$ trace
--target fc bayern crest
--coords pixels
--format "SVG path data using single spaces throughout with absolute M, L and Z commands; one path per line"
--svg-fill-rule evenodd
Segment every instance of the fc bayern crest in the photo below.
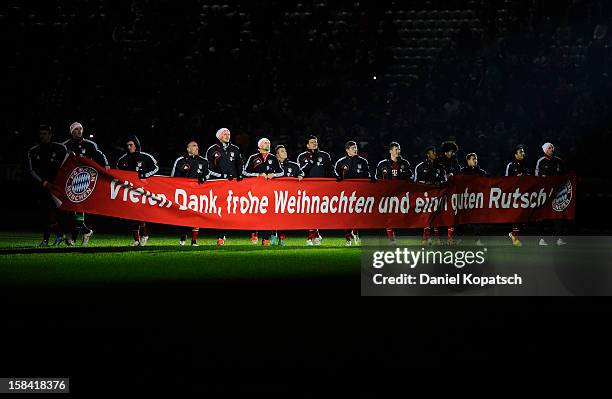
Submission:
M 562 212 L 568 207 L 571 202 L 572 198 L 573 189 L 571 181 L 568 180 L 558 191 L 552 203 L 553 210 L 558 212 Z
M 76 167 L 69 176 L 66 183 L 65 191 L 69 200 L 74 203 L 80 203 L 87 199 L 94 191 L 98 177 L 98 173 L 93 167 Z

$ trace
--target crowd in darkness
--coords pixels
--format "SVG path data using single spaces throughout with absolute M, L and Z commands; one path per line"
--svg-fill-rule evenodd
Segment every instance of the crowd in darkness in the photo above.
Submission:
M 138 134 L 146 151 L 155 155 L 166 168 L 184 150 L 187 140 L 197 139 L 204 148 L 215 140 L 214 131 L 228 126 L 245 156 L 255 151 L 257 139 L 268 136 L 274 144 L 286 144 L 292 159 L 302 150 L 308 134 L 318 135 L 321 148 L 339 157 L 347 140 L 358 141 L 361 153 L 376 162 L 385 155 L 384 143 L 400 141 L 405 155 L 415 166 L 426 146 L 454 138 L 462 155 L 476 151 L 484 168 L 492 174 L 501 174 L 515 144 L 524 143 L 534 164 L 543 142 L 552 141 L 573 170 L 593 176 L 605 174 L 605 159 L 592 156 L 596 149 L 612 145 L 612 83 L 609 70 L 612 56 L 609 37 L 610 7 L 607 1 L 567 0 L 496 1 L 352 2 L 325 0 L 289 4 L 283 1 L 210 3 L 205 1 L 138 0 L 119 2 L 100 0 L 53 0 L 30 6 L 5 1 L 0 8 L 0 21 L 5 57 L 3 65 L 3 115 L 0 126 L 8 144 L 0 152 L 3 165 L 19 163 L 36 137 L 38 123 L 53 124 L 57 141 L 67 139 L 69 123 L 78 120 L 113 160 L 120 156 L 126 135 Z M 477 15 L 482 29 L 461 28 L 419 72 L 398 83 L 385 73 L 394 60 L 391 48 L 402 44 L 394 19 L 400 9 L 470 9 Z M 507 17 L 498 18 L 500 7 L 508 10 Z

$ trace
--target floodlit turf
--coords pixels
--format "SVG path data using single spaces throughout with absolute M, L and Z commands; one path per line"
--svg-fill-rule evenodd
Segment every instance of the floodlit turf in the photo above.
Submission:
M 216 279 L 258 279 L 358 275 L 360 260 L 359 248 L 344 246 L 344 237 L 325 237 L 321 247 L 305 247 L 305 238 L 288 238 L 286 247 L 264 247 L 250 244 L 249 237 L 228 239 L 226 246 L 220 247 L 210 237 L 199 240 L 200 247 L 179 246 L 177 236 L 152 237 L 146 247 L 128 247 L 132 237 L 94 234 L 89 247 L 68 247 L 63 244 L 58 248 L 37 248 L 41 234 L 5 233 L 0 233 L 0 281 L 7 283 L 68 283 L 196 281 Z
M 346 247 L 343 236 L 325 236 L 322 247 L 306 247 L 304 237 L 288 237 L 286 247 L 264 247 L 250 244 L 247 233 L 227 240 L 227 245 L 218 248 L 216 241 L 207 236 L 199 241 L 200 247 L 179 246 L 177 236 L 152 236 L 147 247 L 128 247 L 132 237 L 125 235 L 114 235 L 94 234 L 90 247 L 68 247 L 63 244 L 57 248 L 38 248 L 41 233 L 20 233 L 0 232 L 0 283 L 70 284 L 115 282 L 120 283 L 187 282 L 226 280 L 259 281 L 259 280 L 359 276 L 362 247 Z M 554 244 L 548 247 L 538 247 L 536 237 L 524 238 L 524 248 L 514 248 L 507 237 L 487 237 L 482 240 L 489 246 L 488 259 L 509 264 L 543 265 L 550 264 L 551 259 L 567 255 L 575 258 L 588 251 L 599 251 L 607 255 L 610 247 L 608 241 L 589 244 L 571 245 L 558 249 Z M 387 238 L 382 237 L 367 237 L 362 241 L 389 249 Z M 414 235 L 400 239 L 399 245 L 420 245 L 420 237 Z M 474 240 L 465 240 L 459 245 L 473 245 Z

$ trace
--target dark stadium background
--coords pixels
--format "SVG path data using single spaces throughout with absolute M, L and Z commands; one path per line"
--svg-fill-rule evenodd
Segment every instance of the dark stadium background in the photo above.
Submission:
M 609 29 L 610 5 L 604 1 L 464 1 L 352 2 L 340 1 L 290 2 L 120 1 L 87 1 L 3 2 L 0 12 L 3 45 L 1 130 L 4 141 L 0 149 L 1 183 L 12 192 L 27 193 L 29 178 L 24 169 L 26 150 L 36 142 L 38 123 L 52 124 L 56 140 L 67 139 L 69 123 L 78 120 L 113 162 L 121 155 L 124 137 L 137 133 L 147 151 L 157 156 L 163 173 L 167 173 L 189 139 L 196 139 L 204 149 L 214 141 L 214 131 L 228 126 L 246 156 L 256 151 L 256 140 L 265 135 L 275 144 L 285 144 L 293 160 L 302 149 L 308 134 L 317 134 L 322 148 L 339 157 L 347 140 L 357 140 L 361 153 L 375 163 L 385 155 L 384 144 L 396 139 L 403 145 L 403 153 L 415 167 L 425 146 L 455 138 L 460 147 L 459 161 L 469 152 L 478 152 L 481 166 L 491 174 L 502 174 L 515 144 L 526 143 L 529 160 L 535 165 L 545 141 L 553 142 L 569 167 L 583 177 L 609 178 L 606 150 L 612 143 L 612 81 L 609 73 L 611 54 Z M 610 198 L 611 186 L 608 181 L 589 180 L 580 192 L 580 211 L 601 209 Z M 32 222 L 29 198 L 18 195 L 6 222 Z M 579 216 L 579 222 L 594 228 L 608 227 L 601 212 Z
M 219 127 L 228 127 L 245 155 L 255 152 L 255 144 L 262 135 L 286 145 L 293 160 L 310 133 L 318 135 L 321 147 L 338 157 L 346 140 L 357 140 L 361 154 L 376 162 L 385 155 L 383 144 L 397 139 L 414 167 L 424 147 L 454 138 L 460 146 L 459 160 L 468 152 L 477 151 L 481 166 L 492 174 L 501 174 L 515 144 L 525 143 L 531 163 L 540 156 L 542 142 L 550 141 L 580 178 L 576 233 L 609 233 L 611 188 L 608 151 L 612 144 L 612 82 L 610 74 L 610 2 L 581 0 L 479 1 L 258 1 L 164 1 L 52 0 L 41 2 L 4 1 L 0 6 L 1 73 L 0 176 L 4 229 L 31 229 L 37 225 L 31 182 L 25 170 L 25 151 L 36 142 L 38 123 L 52 124 L 56 141 L 66 139 L 69 124 L 77 119 L 114 163 L 128 134 L 138 134 L 146 151 L 156 155 L 165 174 L 188 140 L 195 139 L 206 149 Z M 567 317 L 582 306 L 530 306 L 531 314 L 520 313 L 528 303 L 502 307 L 490 304 L 478 317 L 465 306 L 447 307 L 445 313 L 395 311 L 377 308 L 372 324 L 347 299 L 328 306 L 340 295 L 357 295 L 346 282 L 318 291 L 305 284 L 296 292 L 309 297 L 284 309 L 276 306 L 295 293 L 290 289 L 219 287 L 207 293 L 206 307 L 194 291 L 117 287 L 93 294 L 86 288 L 60 293 L 44 287 L 2 290 L 9 327 L 4 331 L 12 344 L 5 354 L 4 375 L 59 374 L 81 367 L 74 386 L 96 387 L 95 371 L 107 375 L 135 373 L 139 389 L 173 369 L 182 376 L 172 381 L 194 389 L 194 378 L 226 376 L 206 386 L 195 386 L 202 391 L 230 388 L 237 384 L 224 373 L 233 368 L 253 372 L 245 387 L 257 390 L 280 389 L 303 369 L 325 379 L 358 363 L 408 362 L 412 368 L 440 366 L 435 359 L 444 358 L 481 368 L 502 358 L 525 368 L 525 357 L 515 355 L 525 350 L 549 365 L 604 349 L 593 342 L 604 338 L 604 328 L 582 318 L 579 325 L 596 332 L 581 350 L 569 350 L 565 338 Z M 504 333 L 516 337 L 530 333 L 533 340 L 523 345 L 511 340 L 500 355 L 487 349 Z M 416 349 L 387 341 L 375 347 L 380 330 L 385 337 L 424 343 Z M 555 314 L 563 314 L 564 324 L 551 335 L 533 333 L 551 326 Z M 60 343 L 40 350 L 26 345 L 43 337 Z M 283 382 L 266 379 L 266 369 L 282 369 Z M 243 298 L 260 295 L 270 299 L 245 305 Z M 113 229 L 113 225 L 100 218 L 96 229 Z M 392 329 L 391 323 L 399 319 L 409 325 Z M 499 310 L 515 309 L 509 316 L 499 316 Z M 525 332 L 517 323 L 531 326 Z

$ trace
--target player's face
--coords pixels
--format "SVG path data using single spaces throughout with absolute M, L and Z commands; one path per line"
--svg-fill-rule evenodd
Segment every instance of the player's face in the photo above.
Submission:
M 447 151 L 444 153 L 446 158 L 450 159 L 451 158 L 455 155 L 455 152 L 453 151 Z
M 350 158 L 351 157 L 357 155 L 357 146 L 355 145 L 352 146 L 345 150 Z
M 524 149 L 520 148 L 522 149 L 517 150 L 517 152 L 515 154 L 515 158 L 520 161 L 525 159 L 525 153 Z
M 260 152 L 266 152 L 266 153 L 270 151 L 270 142 L 268 141 L 266 141 L 262 143 L 260 150 Z
M 134 141 L 129 140 L 131 141 L 126 142 L 126 146 L 129 153 L 134 153 L 136 150 L 136 146 L 134 142 Z
M 187 151 L 188 155 L 192 156 L 196 156 L 199 155 L 199 148 L 197 143 L 192 141 L 187 146 Z
M 50 143 L 52 135 L 50 131 L 46 130 L 41 130 L 39 133 L 40 142 L 43 143 L 47 144 Z
M 478 160 L 476 156 L 473 156 L 467 160 L 467 163 L 469 167 L 476 167 L 478 163 Z
M 390 150 L 390 154 L 392 158 L 394 158 L 398 157 L 401 153 L 401 148 L 399 147 L 392 147 Z
M 78 139 L 82 138 L 83 134 L 83 130 L 82 127 L 77 127 L 72 130 L 71 135 L 73 139 Z
M 550 147 L 550 146 L 546 148 L 545 153 L 547 156 L 552 157 L 554 153 L 554 151 L 553 147 Z
M 287 152 L 285 148 L 279 148 L 276 153 L 277 158 L 282 162 L 287 159 Z
M 230 141 L 230 134 L 229 130 L 224 130 L 222 134 L 221 133 L 221 137 L 220 141 L 223 143 L 229 143 Z
M 307 145 L 307 149 L 312 150 L 316 150 L 318 147 L 318 140 L 316 139 L 309 139 Z
M 437 155 L 435 151 L 431 150 L 429 151 L 428 151 L 426 155 L 429 160 L 435 160 L 437 157 Z

